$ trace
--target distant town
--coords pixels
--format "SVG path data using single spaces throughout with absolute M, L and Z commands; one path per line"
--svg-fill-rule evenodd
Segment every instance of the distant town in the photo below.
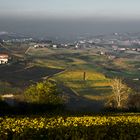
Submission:
M 95 52 L 100 55 L 104 55 L 108 56 L 109 59 L 113 59 L 117 58 L 120 53 L 127 54 L 136 54 L 136 55 L 140 54 L 140 33 L 123 33 L 125 34 L 119 33 L 113 33 L 109 35 L 100 35 L 92 37 L 86 36 L 88 37 L 81 37 L 81 39 L 77 40 L 73 41 L 75 42 L 63 43 L 57 43 L 59 42 L 55 40 L 55 41 L 47 39 L 48 38 L 42 39 L 35 39 L 31 37 L 22 36 L 15 33 L 0 32 L 0 40 L 1 44 L 6 43 L 28 43 L 29 46 L 25 53 L 26 53 L 32 48 L 38 49 L 39 48 L 50 48 L 57 49 L 61 48 L 70 49 L 76 49 L 95 48 Z M 0 64 L 7 64 L 10 57 L 4 52 L 5 53 L 1 53 L 0 56 Z

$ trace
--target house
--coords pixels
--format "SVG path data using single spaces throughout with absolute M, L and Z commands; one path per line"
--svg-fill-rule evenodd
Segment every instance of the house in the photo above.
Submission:
M 44 48 L 46 46 L 42 44 L 37 44 L 33 46 L 35 47 L 33 48 Z
M 77 45 L 75 45 L 75 48 L 78 49 L 80 47 Z
M 113 45 L 112 47 L 115 52 L 118 48 L 118 46 Z
M 137 51 L 140 52 L 140 48 L 137 48 Z
M 57 45 L 53 45 L 53 48 L 57 48 Z
M 119 51 L 126 51 L 126 48 L 118 48 Z
M 108 59 L 112 60 L 116 58 L 117 57 L 113 55 L 109 55 L 108 58 Z
M 106 53 L 102 51 L 98 51 L 97 54 L 101 55 L 105 55 Z
M 4 64 L 8 63 L 9 56 L 7 55 L 9 54 L 0 54 L 0 64 Z

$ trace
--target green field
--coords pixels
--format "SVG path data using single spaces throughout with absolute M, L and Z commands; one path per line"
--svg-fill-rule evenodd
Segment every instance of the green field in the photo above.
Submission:
M 102 62 L 102 61 L 106 62 L 106 58 L 95 55 L 95 52 L 92 50 L 73 50 L 63 49 L 53 50 L 47 49 L 38 49 L 38 54 L 36 49 L 32 49 L 29 53 L 30 56 L 34 58 L 34 62 L 38 65 L 47 66 L 53 68 L 61 68 L 65 69 L 65 72 L 53 76 L 53 78 L 68 87 L 72 89 L 76 94 L 90 99 L 97 100 L 101 100 L 106 98 L 110 95 L 111 91 L 110 84 L 110 79 L 106 78 L 105 75 L 98 72 L 98 67 L 96 67 L 98 61 Z M 86 72 L 86 79 L 84 82 L 83 77 L 83 73 Z M 41 50 L 42 50 L 42 54 L 41 51 Z
M 91 99 L 98 100 L 106 98 L 111 92 L 110 84 L 110 80 L 106 78 L 105 77 L 103 74 L 98 73 L 94 71 L 86 71 L 86 80 L 83 80 L 83 76 L 84 70 L 70 70 L 72 71 L 67 71 L 59 75 L 55 76 L 55 80 L 56 79 L 72 89 L 75 93 L 81 96 Z

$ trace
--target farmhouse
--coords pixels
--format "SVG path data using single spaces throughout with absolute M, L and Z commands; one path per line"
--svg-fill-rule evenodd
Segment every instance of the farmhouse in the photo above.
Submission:
M 119 51 L 126 51 L 126 48 L 118 48 Z
M 0 54 L 0 64 L 4 64 L 8 63 L 9 56 L 7 55 L 9 54 Z

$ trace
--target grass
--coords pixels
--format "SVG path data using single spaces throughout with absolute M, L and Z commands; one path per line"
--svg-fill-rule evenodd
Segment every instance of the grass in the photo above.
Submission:
M 86 71 L 86 80 L 83 80 L 83 76 L 84 70 L 70 70 L 72 71 L 67 71 L 59 75 L 55 76 L 55 80 L 56 79 L 61 82 L 62 82 L 67 86 L 73 90 L 79 95 L 87 98 L 96 100 L 105 99 L 111 92 L 110 84 L 110 80 L 106 78 L 103 74 L 95 72 L 96 71 Z

